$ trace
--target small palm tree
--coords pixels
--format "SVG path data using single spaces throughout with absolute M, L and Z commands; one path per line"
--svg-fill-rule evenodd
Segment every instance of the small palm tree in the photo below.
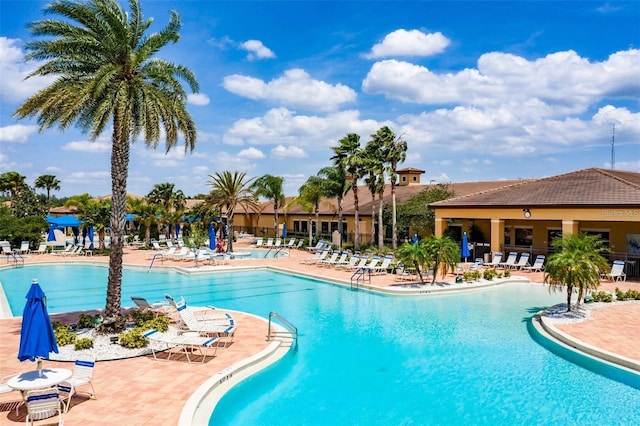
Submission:
M 425 250 L 432 261 L 432 265 L 434 272 L 432 283 L 435 283 L 436 277 L 439 272 L 444 278 L 448 272 L 454 272 L 456 264 L 457 264 L 460 258 L 459 245 L 453 240 L 447 236 L 442 237 L 430 236 L 420 241 L 417 245 L 424 245 Z
M 53 190 L 60 191 L 60 181 L 53 175 L 41 175 L 35 180 L 34 185 L 36 189 L 41 188 L 46 189 L 47 193 L 47 207 L 50 211 L 50 191 Z
M 337 165 L 323 168 L 318 172 L 318 176 L 324 179 L 324 195 L 329 198 L 336 198 L 338 207 L 338 229 L 340 236 L 340 242 L 339 246 L 342 247 L 342 240 L 344 232 L 343 227 L 343 214 L 342 201 L 347 193 L 351 188 L 351 182 L 346 179 L 346 170 L 342 167 Z M 316 232 L 320 232 L 318 228 Z
M 605 271 L 608 267 L 608 262 L 600 253 L 608 250 L 599 235 L 589 235 L 581 232 L 579 235 L 571 234 L 553 240 L 552 245 L 557 252 L 549 256 L 545 267 L 544 282 L 550 285 L 550 290 L 557 291 L 565 287 L 567 292 L 567 311 L 571 311 L 571 301 L 574 288 L 578 288 L 578 306 L 587 290 L 596 289 L 600 283 L 600 271 Z
M 405 243 L 397 249 L 396 256 L 403 264 L 406 267 L 410 266 L 414 268 L 418 274 L 420 282 L 424 285 L 423 271 L 427 269 L 432 260 L 424 244 L 413 244 Z
M 264 197 L 273 202 L 274 214 L 274 237 L 278 237 L 279 217 L 279 209 L 284 202 L 285 198 L 283 187 L 284 179 L 279 176 L 275 176 L 268 174 L 256 179 L 251 186 L 251 188 L 257 197 Z
M 181 24 L 179 15 L 173 10 L 169 23 L 165 28 L 151 34 L 145 34 L 152 24 L 153 19 L 144 19 L 138 0 L 129 0 L 130 13 L 125 11 L 117 0 L 54 0 L 45 7 L 45 13 L 58 16 L 62 19 L 46 19 L 30 24 L 32 35 L 45 38 L 27 43 L 27 60 L 46 61 L 27 77 L 50 76 L 56 78 L 52 84 L 29 98 L 18 108 L 14 115 L 19 118 L 36 118 L 41 130 L 55 126 L 65 129 L 74 123 L 94 140 L 112 124 L 111 148 L 111 179 L 112 183 L 111 238 L 105 317 L 101 329 L 123 330 L 124 323 L 121 319 L 122 262 L 126 222 L 126 195 L 131 143 L 139 137 L 143 138 L 146 145 L 156 148 L 162 135 L 166 140 L 167 152 L 178 143 L 180 133 L 184 136 L 185 150 L 194 149 L 196 139 L 196 126 L 186 107 L 187 95 L 182 82 L 186 82 L 194 92 L 198 92 L 198 84 L 194 74 L 188 68 L 153 57 L 166 45 L 178 41 Z
M 212 186 L 212 190 L 205 199 L 205 205 L 211 208 L 216 208 L 222 212 L 226 213 L 228 232 L 227 250 L 233 252 L 233 220 L 235 212 L 238 206 L 242 207 L 246 210 L 251 210 L 256 211 L 259 207 L 256 196 L 251 189 L 252 179 L 246 180 L 246 173 L 235 171 L 233 172 L 225 171 L 223 172 L 218 172 L 213 175 L 209 175 L 210 179 L 207 183 Z

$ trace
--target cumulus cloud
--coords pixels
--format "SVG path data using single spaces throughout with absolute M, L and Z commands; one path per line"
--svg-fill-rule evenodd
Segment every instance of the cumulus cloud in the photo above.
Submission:
M 274 52 L 265 46 L 264 46 L 262 42 L 258 40 L 247 40 L 247 41 L 240 43 L 239 47 L 244 50 L 248 51 L 247 59 L 251 61 L 258 59 L 266 59 L 275 58 L 276 56 Z
M 226 76 L 223 81 L 223 87 L 234 94 L 256 100 L 265 100 L 289 106 L 308 110 L 325 112 L 337 110 L 342 104 L 356 101 L 356 91 L 347 86 L 340 84 L 333 85 L 319 80 L 312 79 L 308 73 L 301 69 L 291 69 L 285 71 L 284 75 L 267 83 L 262 80 L 248 76 L 236 75 Z
M 109 141 L 99 139 L 95 141 L 82 140 L 78 141 L 72 141 L 65 144 L 62 147 L 63 150 L 74 151 L 87 152 L 98 153 L 111 152 L 111 145 Z
M 388 60 L 377 62 L 372 66 L 362 85 L 363 90 L 370 94 L 382 94 L 388 98 L 408 102 L 432 105 L 451 103 L 486 106 L 508 105 L 511 109 L 524 107 L 537 115 L 576 114 L 586 111 L 592 102 L 608 97 L 627 98 L 640 98 L 640 81 L 637 77 L 637 71 L 640 67 L 640 50 L 632 49 L 612 54 L 604 62 L 590 62 L 573 51 L 557 52 L 535 60 L 530 60 L 516 55 L 496 52 L 481 55 L 476 69 L 467 69 L 454 73 L 435 73 L 425 67 L 398 60 Z
M 256 148 L 250 147 L 251 148 L 244 149 L 238 152 L 237 156 L 244 159 L 253 160 L 257 160 L 262 159 L 266 157 L 264 153 Z
M 21 102 L 38 91 L 50 85 L 56 78 L 52 76 L 46 77 L 35 76 L 30 78 L 25 83 L 25 78 L 41 64 L 34 62 L 25 63 L 22 50 L 20 46 L 21 40 L 0 37 L 0 74 L 2 77 L 0 80 L 0 98 L 5 102 Z
M 305 158 L 309 155 L 302 149 L 298 147 L 290 145 L 286 147 L 282 145 L 279 145 L 271 150 L 271 156 L 278 159 L 291 158 Z
M 421 56 L 419 57 L 431 56 L 443 52 L 451 41 L 440 32 L 432 33 L 425 33 L 418 30 L 410 30 L 400 29 L 386 35 L 383 41 L 373 46 L 371 50 L 368 54 L 362 55 L 368 59 L 373 59 L 389 57 L 406 56 Z
M 28 136 L 38 131 L 38 126 L 32 125 L 22 125 L 18 124 L 16 125 L 12 125 L 0 127 L 0 142 L 9 142 L 24 143 L 28 141 Z
M 210 101 L 209 97 L 205 94 L 201 93 L 198 93 L 194 94 L 188 94 L 187 97 L 187 103 L 194 105 L 201 106 L 207 105 L 211 102 Z

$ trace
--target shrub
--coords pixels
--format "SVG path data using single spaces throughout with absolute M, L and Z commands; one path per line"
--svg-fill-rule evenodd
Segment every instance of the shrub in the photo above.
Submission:
M 77 326 L 79 329 L 88 328 L 94 328 L 95 324 L 95 319 L 97 318 L 93 316 L 88 314 L 80 314 L 79 317 L 78 321 Z
M 142 348 L 147 346 L 147 339 L 142 335 L 143 329 L 138 326 L 130 331 L 119 335 L 119 344 L 126 348 Z
M 622 291 L 618 288 L 615 289 L 616 300 L 620 301 L 624 301 L 627 300 L 627 294 L 623 291 Z
M 54 321 L 52 324 L 57 345 L 63 346 L 75 343 L 77 336 L 71 330 L 71 326 L 60 322 Z
M 506 278 L 511 277 L 511 270 L 509 269 L 505 269 L 503 275 Z
M 483 278 L 490 281 L 497 277 L 498 275 L 497 271 L 493 268 L 488 268 L 490 269 L 485 269 L 483 273 Z
M 474 280 L 479 281 L 482 277 L 482 272 L 481 274 L 480 270 L 476 269 L 477 270 L 472 271 L 472 276 Z
M 593 301 L 596 302 L 606 302 L 608 303 L 613 301 L 613 297 L 610 293 L 603 291 L 596 291 L 598 292 L 593 292 L 591 295 Z
M 79 338 L 81 339 L 76 339 L 75 343 L 74 348 L 76 351 L 85 349 L 89 349 L 93 348 L 93 340 L 89 338 Z
M 155 313 L 150 310 L 141 310 L 137 309 L 130 312 L 131 316 L 136 326 L 142 326 L 146 322 L 155 319 Z
M 465 271 L 463 274 L 464 281 L 468 282 L 472 282 L 474 278 L 474 272 L 476 271 Z

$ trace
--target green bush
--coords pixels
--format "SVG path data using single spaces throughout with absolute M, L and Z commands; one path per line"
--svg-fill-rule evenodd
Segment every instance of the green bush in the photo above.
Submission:
M 621 290 L 618 288 L 615 289 L 616 298 L 618 301 L 633 300 L 640 300 L 640 291 L 634 290 L 635 289 L 630 289 L 625 292 Z
M 140 327 L 136 327 L 130 331 L 119 335 L 119 344 L 126 348 L 143 348 L 147 346 L 147 339 L 141 334 L 144 330 Z
M 509 269 L 505 269 L 503 275 L 506 278 L 511 277 L 511 270 Z
M 627 296 L 626 292 L 622 291 L 618 288 L 615 289 L 616 300 L 620 301 L 624 301 L 627 300 Z
M 64 346 L 75 343 L 77 336 L 71 330 L 70 325 L 66 324 L 56 321 L 55 320 L 52 324 L 56 341 L 58 346 Z
M 596 291 L 598 292 L 593 292 L 591 295 L 593 301 L 596 302 L 606 302 L 608 303 L 613 301 L 613 295 L 607 292 L 603 291 Z
M 472 282 L 474 278 L 474 272 L 476 271 L 465 271 L 463 274 L 463 278 L 465 282 Z
M 85 349 L 89 349 L 93 348 L 93 340 L 89 338 L 79 338 L 81 339 L 76 339 L 75 343 L 74 348 L 76 351 Z
M 156 315 L 153 311 L 149 310 L 145 310 L 135 309 L 137 310 L 132 310 L 130 314 L 134 321 L 136 326 L 142 326 L 146 322 L 154 319 Z
M 87 314 L 80 314 L 79 317 L 77 324 L 78 329 L 90 328 L 94 328 L 95 326 L 95 320 L 97 316 L 95 317 L 91 315 Z
M 490 281 L 497 277 L 498 275 L 497 271 L 493 268 L 488 268 L 490 269 L 485 269 L 483 273 L 483 278 Z

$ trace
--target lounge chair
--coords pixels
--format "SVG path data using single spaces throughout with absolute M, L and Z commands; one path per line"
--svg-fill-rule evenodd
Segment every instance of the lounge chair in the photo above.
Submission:
M 37 250 L 32 253 L 35 254 L 42 254 L 46 253 L 47 249 L 47 243 L 45 242 L 41 242 L 39 245 Z
M 315 264 L 320 262 L 323 260 L 328 256 L 329 251 L 328 249 L 323 251 L 322 252 L 311 257 L 307 258 L 301 260 L 300 263 L 307 264 Z
M 485 264 L 485 266 L 492 267 L 498 267 L 502 260 L 502 255 L 504 255 L 500 252 L 495 252 L 493 255 L 491 262 Z
M 309 251 L 314 252 L 323 251 L 325 248 L 325 246 L 328 250 L 327 243 L 321 240 L 317 242 L 318 243 L 314 246 L 310 246 L 306 247 L 306 250 Z
M 225 347 L 232 342 L 236 327 L 236 323 L 231 317 L 227 324 L 222 324 L 216 320 L 198 319 L 191 310 L 187 309 L 186 303 L 176 305 L 182 322 L 183 332 L 196 332 L 202 335 L 219 337 L 222 342 L 224 343 Z
M 143 297 L 139 296 L 131 296 L 132 300 L 138 308 L 144 311 L 148 310 L 153 311 L 156 315 L 156 317 L 167 314 L 167 309 L 171 305 L 165 301 L 150 303 Z
M 350 270 L 356 270 L 365 267 L 367 263 L 369 260 L 367 256 L 362 256 L 356 264 L 345 267 L 345 269 Z
M 304 243 L 304 239 L 300 239 L 297 243 L 295 247 L 297 249 L 301 249 L 301 248 Z
M 355 254 L 349 258 L 347 262 L 340 264 L 336 264 L 335 267 L 337 269 L 349 269 L 356 265 L 356 263 L 360 260 L 360 256 L 356 254 Z
M 390 265 L 393 260 L 393 256 L 389 255 L 388 255 L 386 256 L 385 256 L 380 264 L 376 266 L 368 267 L 370 266 L 365 266 L 365 269 L 369 269 L 370 273 L 373 274 L 383 274 L 387 273 L 387 269 L 390 268 Z
M 176 347 L 180 348 L 180 352 L 185 354 L 188 362 L 192 363 L 191 357 L 197 349 L 202 356 L 201 363 L 205 362 L 207 355 L 202 349 L 214 347 L 214 352 L 209 356 L 215 356 L 217 349 L 218 337 L 205 337 L 198 335 L 183 334 L 179 335 L 171 335 L 167 333 L 162 333 L 154 329 L 143 331 L 142 335 L 151 341 L 165 345 L 165 349 L 168 355 L 166 360 L 170 360 L 172 353 L 172 348 Z M 151 348 L 154 359 L 158 360 L 155 349 L 152 345 Z
M 625 261 L 621 260 L 614 260 L 613 264 L 609 273 L 602 274 L 602 278 L 608 279 L 612 281 L 626 281 L 626 274 L 622 271 L 624 271 Z
M 75 246 L 73 244 L 70 244 L 66 245 L 65 249 L 51 251 L 53 252 L 50 254 L 57 255 L 63 255 L 73 250 L 74 250 Z
M 58 389 L 55 387 L 43 389 L 31 390 L 27 392 L 25 400 L 27 409 L 27 414 L 25 420 L 26 425 L 33 424 L 34 420 L 39 420 L 48 418 L 57 413 L 58 415 L 58 425 L 63 425 L 62 412 L 62 406 Z
M 533 265 L 531 266 L 526 266 L 520 269 L 530 272 L 539 272 L 543 271 L 544 267 L 545 256 L 543 255 L 537 255 Z
M 258 237 L 255 242 L 255 246 L 258 247 L 262 247 L 264 243 L 264 239 L 262 237 Z
M 510 252 L 506 260 L 503 262 L 498 263 L 497 267 L 500 268 L 504 269 L 508 269 L 512 268 L 515 264 L 518 256 L 518 252 Z
M 324 259 L 317 262 L 316 263 L 321 266 L 331 266 L 332 263 L 336 262 L 337 259 L 340 254 L 338 251 L 336 251 L 332 253 L 330 257 Z
M 518 260 L 513 267 L 513 269 L 516 269 L 521 270 L 525 267 L 529 266 L 529 263 L 530 253 L 526 252 L 523 253 L 522 252 Z
M 30 242 L 28 241 L 23 241 L 22 240 L 21 245 L 18 251 L 21 254 L 28 254 L 31 252 L 30 247 Z

